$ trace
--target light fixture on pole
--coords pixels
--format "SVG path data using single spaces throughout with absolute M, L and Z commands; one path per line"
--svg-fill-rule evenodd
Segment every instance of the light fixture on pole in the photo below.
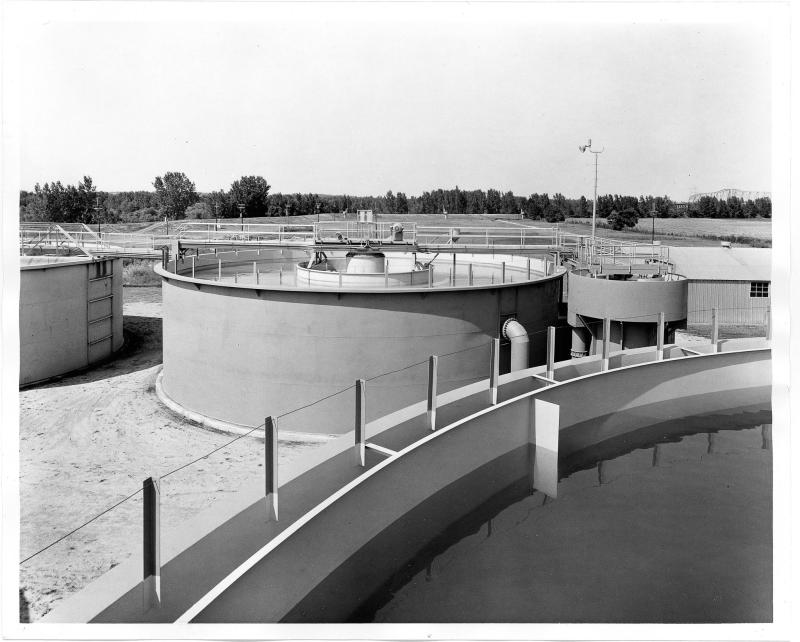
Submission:
M 592 216 L 592 231 L 591 235 L 592 251 L 594 247 L 596 220 L 597 198 L 597 189 L 598 167 L 598 155 L 604 151 L 604 148 L 598 151 L 592 150 L 592 142 L 590 138 L 586 145 L 579 146 L 579 149 L 582 153 L 588 151 L 594 154 L 595 164 L 595 171 L 594 192 Z

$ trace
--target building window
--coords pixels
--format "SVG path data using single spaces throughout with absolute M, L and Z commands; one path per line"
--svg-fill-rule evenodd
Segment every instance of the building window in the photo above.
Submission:
M 764 298 L 769 297 L 769 282 L 751 282 L 750 287 L 750 298 Z

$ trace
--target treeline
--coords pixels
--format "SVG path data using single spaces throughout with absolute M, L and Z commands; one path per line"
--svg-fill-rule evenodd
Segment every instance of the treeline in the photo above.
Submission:
M 522 196 L 494 189 L 483 190 L 439 189 L 413 196 L 391 191 L 382 196 L 366 196 L 270 193 L 271 185 L 261 176 L 244 176 L 232 183 L 229 189 L 203 193 L 196 192 L 194 183 L 182 172 L 168 172 L 153 181 L 154 191 L 103 192 L 97 189 L 88 175 L 76 186 L 64 185 L 59 181 L 37 185 L 33 191 L 20 191 L 20 220 L 27 221 L 126 223 L 188 218 L 266 217 L 311 215 L 368 209 L 390 215 L 437 213 L 477 215 L 500 215 L 519 214 L 530 219 L 557 222 L 573 217 L 591 217 L 593 203 L 584 197 L 570 199 L 559 193 Z M 736 218 L 771 218 L 771 200 L 767 198 L 746 201 L 734 197 L 724 200 L 706 196 L 691 204 L 677 203 L 665 196 L 635 196 L 608 194 L 597 198 L 597 213 L 600 218 L 610 218 L 612 214 L 625 212 L 627 216 L 668 218 L 679 217 Z

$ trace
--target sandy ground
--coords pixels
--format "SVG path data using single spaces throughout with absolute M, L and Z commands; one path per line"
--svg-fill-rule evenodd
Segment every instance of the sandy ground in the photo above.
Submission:
M 47 384 L 20 391 L 20 442 L 21 560 L 32 554 L 135 491 L 148 476 L 161 475 L 229 441 L 232 437 L 203 429 L 172 414 L 160 404 L 153 389 L 161 361 L 161 288 L 125 288 L 124 301 L 126 345 L 119 357 L 105 365 Z M 46 614 L 55 604 L 119 563 L 141 546 L 141 493 L 74 534 L 20 566 L 20 583 L 31 622 Z M 247 484 L 263 484 L 263 440 L 247 437 L 162 481 L 162 516 L 164 537 L 185 519 Z M 285 464 L 316 444 L 281 442 L 280 463 Z

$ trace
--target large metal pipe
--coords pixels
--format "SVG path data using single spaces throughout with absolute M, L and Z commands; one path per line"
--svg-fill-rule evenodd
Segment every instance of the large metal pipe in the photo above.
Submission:
M 510 371 L 516 371 L 528 368 L 529 360 L 529 338 L 526 330 L 515 318 L 510 318 L 505 321 L 502 330 L 503 337 L 509 340 L 511 345 Z

